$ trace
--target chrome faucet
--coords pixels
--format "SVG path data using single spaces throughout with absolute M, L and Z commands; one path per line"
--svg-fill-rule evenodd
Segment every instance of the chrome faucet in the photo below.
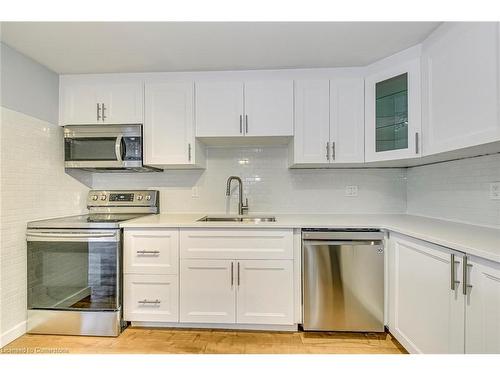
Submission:
M 248 211 L 248 199 L 247 197 L 246 202 L 247 203 L 243 204 L 243 184 L 241 178 L 237 176 L 230 176 L 227 181 L 226 194 L 229 197 L 231 194 L 231 183 L 234 179 L 235 180 L 239 183 L 239 194 L 238 213 L 239 215 L 243 215 L 244 213 Z

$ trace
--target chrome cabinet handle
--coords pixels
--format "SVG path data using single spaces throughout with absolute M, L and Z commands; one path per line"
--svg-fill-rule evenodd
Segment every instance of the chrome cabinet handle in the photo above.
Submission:
M 97 111 L 97 121 L 99 121 L 101 117 L 100 113 L 101 107 L 100 109 L 100 104 L 98 103 L 96 103 Z
M 455 291 L 457 285 L 460 284 L 460 281 L 456 280 L 455 269 L 456 264 L 459 264 L 460 262 L 455 260 L 455 254 L 451 254 L 451 263 L 450 261 L 451 267 L 451 282 L 450 286 L 452 291 Z
M 232 261 L 231 264 L 231 288 L 234 284 L 234 265 Z
M 139 300 L 138 303 L 146 305 L 144 304 L 159 304 L 162 302 L 158 299 L 154 300 L 155 301 L 145 299 L 143 300 Z
M 331 158 L 333 162 L 335 159 L 335 151 L 336 153 L 335 147 L 335 143 L 336 142 L 332 141 L 332 154 Z
M 247 135 L 249 130 L 248 121 L 248 115 L 245 115 L 245 132 Z
M 238 261 L 237 266 L 237 285 L 240 286 L 240 264 Z
M 160 254 L 160 251 L 155 250 L 151 251 L 145 250 L 138 250 L 137 253 L 139 255 L 156 255 Z
M 326 145 L 326 158 L 328 162 L 330 159 L 329 140 Z
M 419 154 L 419 134 L 417 131 L 415 134 L 415 146 L 416 154 Z
M 106 108 L 103 102 L 102 104 L 102 121 L 105 121 L 106 118 L 105 113 Z
M 188 160 L 190 163 L 191 159 L 191 143 L 189 143 L 188 146 Z
M 464 256 L 463 259 L 463 281 L 462 279 L 463 284 L 463 288 L 462 290 L 464 295 L 467 295 L 469 289 L 473 287 L 472 285 L 468 284 L 468 269 L 473 267 L 472 266 L 471 264 L 468 264 L 468 260 L 467 256 Z
M 243 115 L 240 115 L 239 118 L 240 134 L 244 133 L 243 132 L 243 123 L 242 125 L 243 119 Z

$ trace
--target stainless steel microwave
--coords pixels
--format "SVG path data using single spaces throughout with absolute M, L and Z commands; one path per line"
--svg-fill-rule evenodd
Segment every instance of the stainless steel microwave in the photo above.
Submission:
M 140 172 L 161 171 L 161 169 L 151 167 L 143 165 L 143 146 L 142 125 L 69 125 L 64 127 L 64 140 L 65 168 L 80 169 L 96 172 Z

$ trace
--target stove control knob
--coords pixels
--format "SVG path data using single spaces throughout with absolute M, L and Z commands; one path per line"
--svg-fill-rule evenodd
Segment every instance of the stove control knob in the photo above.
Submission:
M 138 195 L 137 198 L 138 201 L 142 201 L 143 200 L 143 196 L 142 195 Z
M 149 201 L 151 200 L 151 196 L 150 195 L 146 195 L 146 200 Z
M 107 200 L 106 199 L 106 195 L 102 195 L 100 199 L 103 201 Z
M 98 196 L 96 195 L 94 195 L 90 198 L 94 201 L 98 200 Z

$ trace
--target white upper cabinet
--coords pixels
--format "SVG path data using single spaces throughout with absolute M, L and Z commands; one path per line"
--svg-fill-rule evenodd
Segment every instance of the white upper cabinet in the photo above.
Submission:
M 467 287 L 466 306 L 466 343 L 465 352 L 475 354 L 500 354 L 500 264 L 488 261 L 480 258 L 470 257 L 468 261 L 469 266 L 467 270 L 467 283 L 471 287 Z
M 194 106 L 194 82 L 165 82 L 163 83 L 145 83 L 145 115 L 144 134 L 145 164 L 157 166 L 204 166 L 205 160 L 203 150 L 197 143 L 195 139 Z
M 144 109 L 144 89 L 142 80 L 125 78 L 98 78 L 66 77 L 62 76 L 60 87 L 60 125 L 111 124 L 142 124 Z
M 422 64 L 423 102 L 423 144 L 424 156 L 500 140 L 500 124 L 498 116 L 499 97 L 498 93 L 499 77 L 499 24 L 491 22 L 469 22 L 442 25 L 423 45 Z
M 293 80 L 279 81 L 267 80 L 269 81 L 257 81 L 245 82 L 245 110 L 244 129 L 245 135 L 252 136 L 293 136 Z
M 365 158 L 366 162 L 412 158 L 421 156 L 421 96 L 420 57 L 414 57 L 402 62 L 401 59 L 389 58 L 368 68 L 369 72 L 365 79 Z
M 196 83 L 196 137 L 212 137 L 235 136 L 243 135 L 244 98 L 243 93 L 243 82 L 225 82 L 201 81 Z
M 364 83 L 362 78 L 354 78 L 339 78 L 332 80 L 303 80 L 295 82 L 295 132 L 293 150 L 294 164 L 327 164 L 364 162 Z
M 329 163 L 330 121 L 330 84 L 329 80 L 304 80 L 295 82 L 295 132 L 293 150 L 294 163 L 298 164 L 319 163 Z
M 355 163 L 364 162 L 364 79 L 356 77 L 354 78 L 338 78 L 330 81 L 330 148 L 331 146 L 330 161 L 333 163 Z
M 214 137 L 255 136 L 293 136 L 293 81 L 270 81 L 249 82 L 201 81 L 196 83 L 196 137 Z

